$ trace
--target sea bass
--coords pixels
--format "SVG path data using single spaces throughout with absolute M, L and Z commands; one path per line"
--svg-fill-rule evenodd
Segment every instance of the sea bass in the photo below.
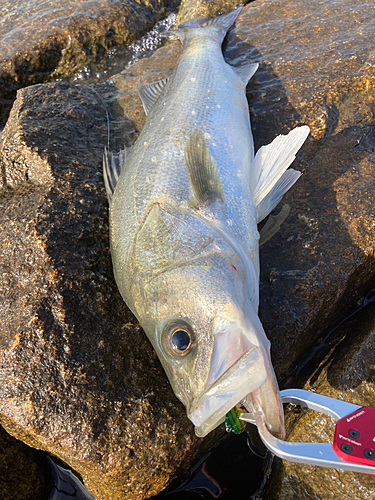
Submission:
M 182 24 L 172 33 L 179 37 L 184 47 L 173 75 L 167 79 L 140 87 L 139 92 L 147 117 L 145 125 L 134 146 L 115 155 L 106 152 L 104 158 L 104 176 L 110 207 L 110 241 L 115 279 L 124 300 L 140 322 L 159 357 L 176 395 L 184 404 L 198 436 L 204 436 L 223 422 L 227 412 L 244 399 L 262 412 L 266 424 L 274 435 L 282 437 L 284 433 L 283 412 L 277 383 L 270 357 L 270 345 L 258 316 L 259 294 L 259 234 L 256 225 L 268 215 L 301 174 L 288 168 L 309 133 L 308 126 L 296 128 L 286 136 L 279 136 L 269 145 L 261 148 L 255 156 L 245 90 L 248 81 L 257 69 L 257 63 L 234 69 L 224 61 L 221 46 L 226 33 L 240 12 L 239 8 L 215 19 L 195 20 Z

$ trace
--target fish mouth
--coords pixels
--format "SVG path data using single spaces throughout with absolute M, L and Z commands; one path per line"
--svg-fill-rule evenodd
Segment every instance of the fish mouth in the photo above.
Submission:
M 283 410 L 276 378 L 270 359 L 269 348 L 269 342 L 261 326 L 264 338 L 259 343 L 259 337 L 245 331 L 241 328 L 228 328 L 216 337 L 211 364 L 211 368 L 205 391 L 194 400 L 190 406 L 188 416 L 195 426 L 195 432 L 198 437 L 203 437 L 214 429 L 225 420 L 225 416 L 232 408 L 250 397 L 262 411 L 264 420 L 271 433 L 282 439 L 285 435 Z

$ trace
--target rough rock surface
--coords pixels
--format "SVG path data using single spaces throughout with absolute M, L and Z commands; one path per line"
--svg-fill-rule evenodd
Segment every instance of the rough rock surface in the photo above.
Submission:
M 304 145 L 295 166 L 305 173 L 280 204 L 291 211 L 277 234 L 261 247 L 261 297 L 260 316 L 272 344 L 273 362 L 282 387 L 303 387 L 359 404 L 375 406 L 372 334 L 363 333 L 362 319 L 357 319 L 357 327 L 348 332 L 337 331 L 337 342 L 346 337 L 347 353 L 336 348 L 325 363 L 313 354 L 329 331 L 358 307 L 364 297 L 375 285 L 375 226 L 374 222 L 375 154 L 374 116 L 375 92 L 375 53 L 369 41 L 372 35 L 375 15 L 369 4 L 358 1 L 332 1 L 277 0 L 255 2 L 245 8 L 232 35 L 238 42 L 227 47 L 227 56 L 250 44 L 248 56 L 261 61 L 260 68 L 248 89 L 256 148 L 271 141 L 275 135 L 305 122 L 311 127 L 311 139 Z M 374 480 L 370 477 L 318 468 L 285 464 L 274 471 L 271 491 L 266 498 L 275 500 L 298 498 L 326 500 L 333 498 L 373 498 Z M 327 439 L 328 417 L 302 412 L 286 417 L 290 438 L 301 441 Z M 307 366 L 311 377 L 307 383 L 298 368 L 309 356 L 312 360 Z
M 269 142 L 279 133 L 285 133 L 296 125 L 307 123 L 311 128 L 311 137 L 299 155 L 300 161 L 295 164 L 304 174 L 284 198 L 281 205 L 289 204 L 292 210 L 278 233 L 261 248 L 261 318 L 273 346 L 273 362 L 279 377 L 285 376 L 293 363 L 328 328 L 342 320 L 352 306 L 373 287 L 375 280 L 373 197 L 375 183 L 374 150 L 375 54 L 368 42 L 375 20 L 375 11 L 361 1 L 334 0 L 320 1 L 291 0 L 257 1 L 245 7 L 232 36 L 238 42 L 228 47 L 227 56 L 251 44 L 248 56 L 261 61 L 260 68 L 248 89 L 256 147 Z
M 7 431 L 31 446 L 49 451 L 74 468 L 97 499 L 143 498 L 159 492 L 184 462 L 188 462 L 211 441 L 198 440 L 181 404 L 176 399 L 152 348 L 118 293 L 113 277 L 108 242 L 108 214 L 101 172 L 102 153 L 107 141 L 107 120 L 101 97 L 89 87 L 58 83 L 37 85 L 20 90 L 3 135 L 2 166 L 3 189 L 1 195 L 0 224 L 2 229 L 1 250 L 1 295 L 0 314 L 2 327 L 0 341 L 0 421 Z
M 182 0 L 175 25 L 194 19 L 206 17 L 214 17 L 218 15 L 227 13 L 229 12 L 241 4 L 249 3 L 249 0 L 199 0 Z
M 20 0 L 13 2 L 1 0 L 2 12 L 0 16 L 0 102 L 2 109 L 0 124 L 7 116 L 14 100 L 17 89 L 33 84 L 45 82 L 75 74 L 91 63 L 103 61 L 108 55 L 108 51 L 118 46 L 128 45 L 141 36 L 159 20 L 178 8 L 180 0 L 71 0 L 42 2 L 35 0 L 27 2 Z
M 104 106 L 109 114 L 112 150 L 132 143 L 145 120 L 136 90 L 138 84 L 157 80 L 171 73 L 181 50 L 177 41 L 159 50 L 151 59 L 141 61 L 114 78 L 108 85 L 81 87 L 58 84 L 39 85 L 20 92 L 3 135 L 1 216 L 3 265 L 1 320 L 6 326 L 1 333 L 0 396 L 0 419 L 9 432 L 33 446 L 49 450 L 80 472 L 90 490 L 100 498 L 142 498 L 157 492 L 200 448 L 182 407 L 175 399 L 153 351 L 119 296 L 112 275 L 108 246 L 106 206 L 100 171 L 102 149 L 107 142 L 107 121 Z M 368 42 L 375 11 L 359 0 L 299 0 L 256 1 L 244 8 L 226 49 L 226 55 L 240 65 L 244 56 L 263 61 L 248 89 L 256 148 L 301 123 L 309 124 L 313 134 L 302 150 L 296 167 L 305 173 L 281 204 L 290 206 L 290 214 L 276 235 L 261 248 L 261 318 L 273 345 L 273 358 L 278 376 L 286 380 L 292 369 L 333 325 L 343 319 L 375 283 L 373 207 L 374 161 L 374 59 Z M 371 381 L 357 397 L 362 402 L 365 397 L 374 404 Z M 330 470 L 322 481 L 332 481 Z
M 29 447 L 7 434 L 4 429 L 0 427 L 0 498 L 3 500 L 48 500 L 52 487 L 52 476 L 50 467 L 47 461 L 46 454 L 42 452 Z

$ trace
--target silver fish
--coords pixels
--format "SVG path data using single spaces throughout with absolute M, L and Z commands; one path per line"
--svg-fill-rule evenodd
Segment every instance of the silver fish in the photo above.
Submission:
M 255 156 L 245 90 L 248 81 L 257 69 L 257 63 L 234 69 L 224 61 L 220 44 L 240 12 L 239 8 L 230 13 L 213 19 L 192 21 L 181 25 L 172 33 L 179 37 L 184 47 L 173 75 L 167 79 L 138 88 L 147 116 L 145 125 L 133 148 L 116 155 L 104 153 L 104 176 L 110 207 L 110 242 L 115 278 L 123 298 L 140 322 L 158 355 L 176 395 L 184 404 L 198 436 L 204 436 L 220 424 L 231 409 L 245 398 L 262 412 L 269 428 L 275 436 L 284 436 L 283 412 L 276 379 L 270 358 L 270 345 L 258 316 L 259 294 L 259 234 L 256 225 L 268 215 L 301 174 L 288 168 L 309 133 L 308 126 L 296 128 L 286 136 L 279 136 L 269 145 L 261 148 Z

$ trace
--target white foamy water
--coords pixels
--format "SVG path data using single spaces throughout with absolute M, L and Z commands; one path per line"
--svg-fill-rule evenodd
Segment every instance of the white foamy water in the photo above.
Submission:
M 70 80 L 77 83 L 93 83 L 107 80 L 110 76 L 120 72 L 127 67 L 143 58 L 148 57 L 165 43 L 166 39 L 161 36 L 162 33 L 171 29 L 176 23 L 176 14 L 172 14 L 166 18 L 156 23 L 154 27 L 140 39 L 127 47 L 116 47 L 108 51 L 107 59 L 105 65 L 105 69 L 103 69 L 103 64 L 98 65 L 92 64 L 84 68 Z
M 133 55 L 128 65 L 132 64 L 142 58 L 150 56 L 162 43 L 162 39 L 161 34 L 165 31 L 170 30 L 176 23 L 177 14 L 171 14 L 169 17 L 161 21 L 154 26 L 154 28 L 145 35 L 138 41 L 129 46 L 129 50 L 133 51 Z

